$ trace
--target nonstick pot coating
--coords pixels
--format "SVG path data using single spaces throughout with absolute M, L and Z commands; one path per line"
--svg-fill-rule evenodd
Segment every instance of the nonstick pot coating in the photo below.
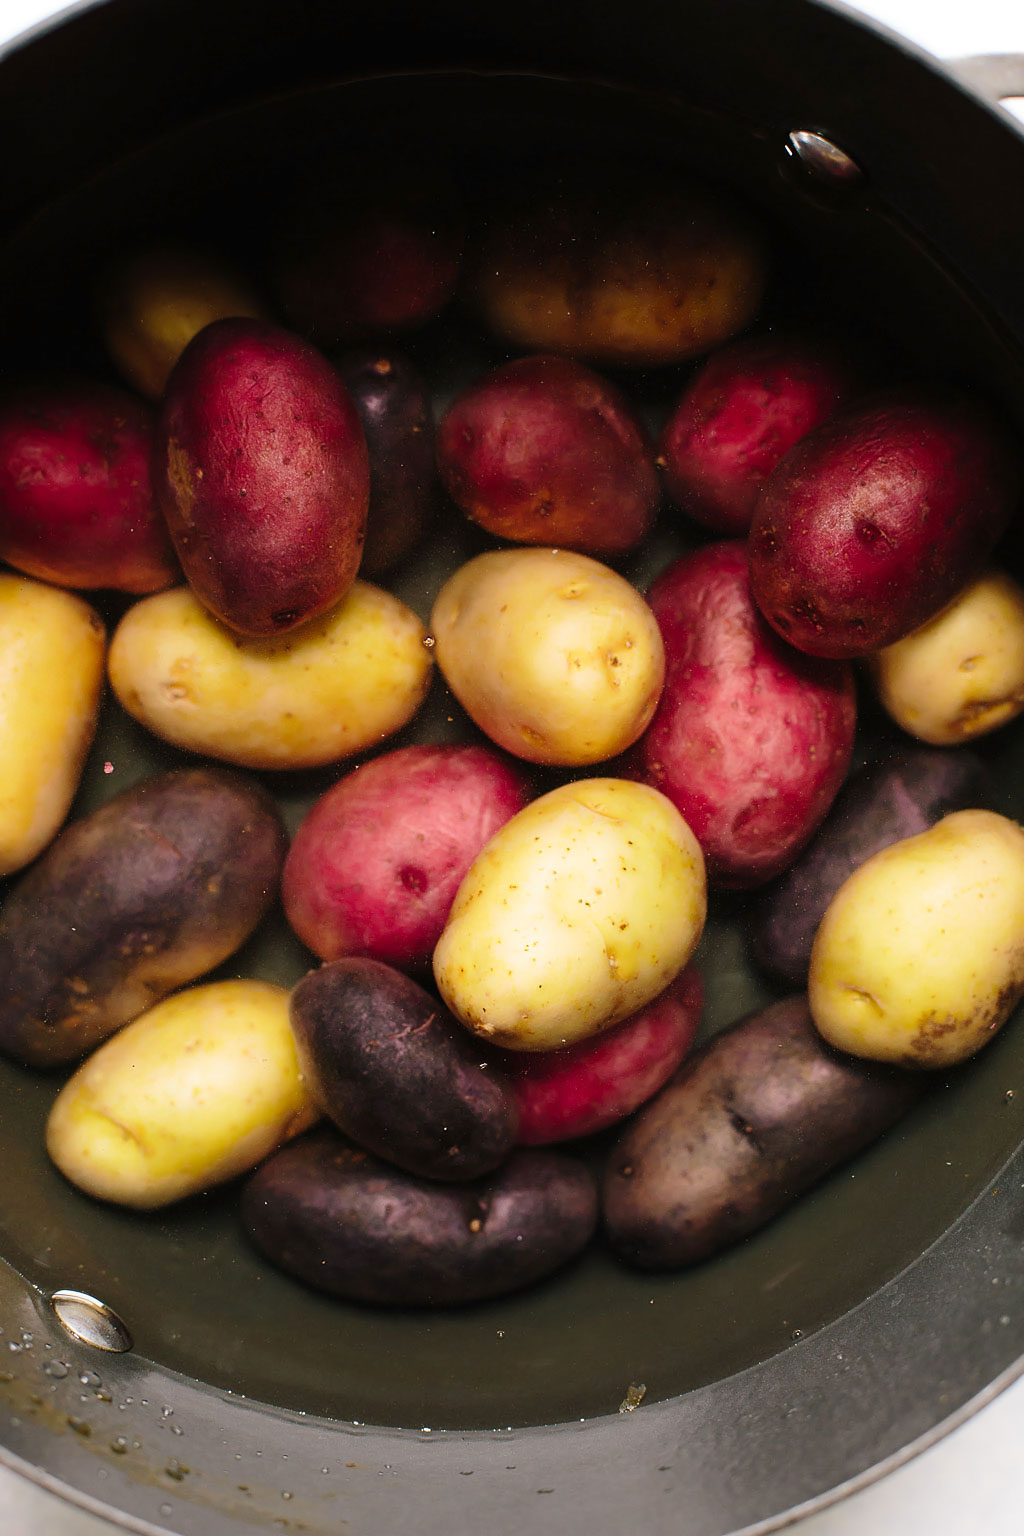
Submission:
M 5 1194 L 0 1211 L 0 1318 L 11 1356 L 0 1376 L 0 1436 L 15 1461 L 146 1528 L 209 1533 L 280 1529 L 402 1533 L 476 1529 L 611 1533 L 630 1520 L 650 1535 L 715 1536 L 773 1518 L 898 1453 L 985 1390 L 1023 1353 L 1018 1152 L 1024 1129 L 1024 1030 L 1017 1019 L 971 1064 L 945 1075 L 899 1130 L 825 1182 L 769 1228 L 713 1262 L 680 1275 L 648 1276 L 619 1267 L 599 1244 L 569 1272 L 508 1300 L 439 1313 L 387 1312 L 342 1305 L 298 1287 L 256 1256 L 239 1230 L 234 1188 L 146 1217 L 87 1201 L 48 1166 L 41 1135 L 55 1080 L 0 1065 Z M 874 334 L 908 366 L 972 385 L 1017 424 L 1024 417 L 1019 325 L 1001 243 L 1013 230 L 963 231 L 951 214 L 944 248 L 921 186 L 942 167 L 911 155 L 913 92 L 930 101 L 945 137 L 951 113 L 1024 172 L 1024 142 L 945 80 L 857 26 L 811 6 L 779 7 L 790 50 L 839 70 L 833 50 L 853 36 L 848 69 L 857 77 L 861 48 L 906 90 L 907 136 L 875 162 L 879 128 L 846 87 L 834 95 L 834 131 L 865 167 L 866 181 L 842 198 L 800 179 L 785 152 L 788 131 L 829 124 L 807 91 L 739 80 L 740 60 L 717 105 L 691 55 L 681 73 L 703 80 L 687 97 L 624 88 L 638 60 L 624 57 L 615 86 L 510 73 L 449 72 L 310 85 L 181 126 L 213 103 L 220 27 L 184 108 L 153 87 L 152 124 L 168 131 L 151 147 L 131 114 L 114 164 L 109 144 L 40 180 L 50 199 L 26 218 L 23 169 L 5 187 L 11 228 L 0 262 L 13 376 L 21 358 L 56 356 L 105 372 L 86 314 L 88 274 L 133 231 L 203 225 L 244 259 L 259 247 L 261 192 L 332 143 L 434 141 L 453 156 L 470 188 L 486 186 L 496 163 L 543 161 L 553 144 L 600 156 L 624 151 L 726 183 L 757 208 L 781 251 L 768 314 L 783 322 L 798 311 Z M 742 901 L 718 900 L 699 953 L 708 989 L 706 1035 L 777 993 L 749 966 L 741 933 Z M 180 758 L 110 707 L 94 747 L 76 813 Z M 502 356 L 462 317 L 410 343 L 443 400 L 459 382 Z M 96 1295 L 126 1322 L 135 1347 L 111 1356 L 66 1336 L 47 1301 L 62 1286 Z M 479 545 L 453 518 L 425 557 L 392 584 L 425 617 L 438 580 Z M 312 959 L 274 920 L 223 972 L 295 981 Z M 997 810 L 1024 817 L 1024 733 L 1014 726 L 981 744 L 998 786 Z M 274 777 L 292 827 L 334 774 Z M 463 731 L 440 687 L 422 719 L 389 746 Z M 686 544 L 667 526 L 628 574 L 641 583 Z M 628 380 L 657 420 L 683 373 Z M 81 19 L 91 28 L 131 22 L 123 5 Z M 566 28 L 552 20 L 549 58 L 564 63 Z M 280 58 L 280 81 L 298 87 L 294 47 Z M 951 171 L 947 210 L 972 195 Z M 702 11 L 683 6 L 699 53 Z M 643 1385 L 641 1408 L 619 1413 L 628 1390 Z M 15 97 L 33 74 L 15 55 Z M 889 728 L 875 718 L 871 740 L 883 751 Z M 93 113 L 98 140 L 106 134 L 100 92 Z M 268 84 L 254 64 L 249 95 Z M 724 7 L 752 24 L 752 7 Z M 271 24 L 257 7 L 253 36 Z

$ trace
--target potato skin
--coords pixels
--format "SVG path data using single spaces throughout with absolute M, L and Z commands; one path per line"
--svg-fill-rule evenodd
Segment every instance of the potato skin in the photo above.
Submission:
M 51 1159 L 70 1182 L 96 1198 L 141 1209 L 154 1209 L 197 1193 L 249 1171 L 280 1144 L 312 1126 L 319 1115 L 303 1081 L 288 1020 L 286 988 L 252 980 L 229 980 L 186 989 L 155 1005 L 90 1055 L 59 1092 L 47 1120 L 46 1143 Z
M 805 986 L 815 933 L 832 898 L 854 870 L 883 848 L 924 831 L 951 811 L 986 806 L 993 790 L 983 764 L 973 753 L 907 746 L 862 769 L 842 786 L 824 822 L 797 860 L 765 891 L 751 913 L 749 925 L 753 953 L 760 967 L 795 986 Z
M 573 767 L 602 762 L 627 749 L 647 727 L 660 695 L 664 674 L 664 650 L 657 623 L 640 594 L 622 577 L 603 564 L 575 551 L 541 548 L 492 550 L 464 563 L 440 589 L 429 620 L 437 661 L 451 690 L 472 719 L 498 746 L 530 762 Z
M 533 801 L 489 840 L 462 881 L 434 956 L 434 975 L 443 1000 L 467 1028 L 502 1047 L 525 1051 L 548 1051 L 585 1039 L 635 1013 L 661 993 L 688 962 L 702 932 L 706 913 L 705 866 L 695 837 L 668 799 L 647 786 L 613 778 L 591 778 L 565 784 Z
M 708 1042 L 630 1124 L 608 1156 L 602 1191 L 604 1222 L 610 1245 L 620 1258 L 650 1271 L 675 1269 L 704 1260 L 768 1222 L 828 1172 L 874 1140 L 898 1120 L 921 1093 L 921 1079 L 845 1058 L 825 1044 L 815 1029 L 804 995 L 784 999 L 743 1019 Z
M 282 885 L 283 908 L 295 932 L 321 959 L 334 960 L 346 955 L 364 955 L 410 971 L 428 967 L 459 885 L 480 849 L 505 822 L 528 803 L 530 792 L 526 776 L 500 754 L 478 746 L 415 745 L 384 754 L 343 777 L 315 803 L 296 831 L 285 864 Z
M 409 721 L 425 698 L 433 668 L 423 626 L 411 609 L 379 587 L 357 580 L 338 605 L 294 634 L 271 639 L 240 639 L 208 612 L 189 588 L 175 588 L 137 603 L 123 616 L 112 638 L 108 662 L 109 681 L 121 705 L 152 732 L 171 744 L 241 766 L 267 770 L 323 766 L 376 745 Z
M 636 749 L 637 775 L 670 797 L 702 845 L 711 884 L 731 888 L 753 888 L 776 876 L 793 860 L 827 812 L 850 763 L 856 719 L 855 681 L 849 664 L 812 660 L 780 642 L 762 619 L 751 599 L 746 544 L 734 539 L 709 545 L 673 563 L 652 586 L 648 600 L 662 633 L 667 659 L 666 682 L 656 714 Z
M 1000 433 L 983 413 L 961 398 L 892 391 L 854 401 L 800 441 L 778 465 L 761 492 L 750 531 L 751 583 L 755 599 L 770 624 L 792 644 L 814 656 L 862 657 L 894 642 L 933 616 L 980 570 L 1007 525 L 1017 492 L 1018 473 Z
M 0 876 L 13 873 L 32 861 L 53 839 L 70 810 L 96 728 L 104 674 L 106 631 L 99 614 L 80 597 L 19 575 L 0 573 L 0 735 L 4 767 L 0 796 Z
M 225 770 L 205 767 L 175 771 L 135 784 L 90 815 L 70 824 L 10 893 L 0 911 L 0 1051 L 27 1065 L 46 1068 L 74 1061 L 169 991 L 197 978 L 232 954 L 254 929 L 275 897 L 287 839 L 277 808 L 261 786 Z
M 463 1182 L 490 1172 L 502 1162 L 514 1145 L 517 1120 L 514 1096 L 500 1069 L 481 1062 L 479 1048 L 436 999 L 399 971 L 372 959 L 352 958 L 333 961 L 302 978 L 293 991 L 288 1009 L 304 1076 L 317 1103 L 338 1128 L 359 1145 L 387 1161 L 424 1178 Z
M 150 466 L 155 419 L 151 407 L 125 391 L 92 380 L 73 380 L 24 385 L 0 403 L 0 557 L 27 574 L 60 586 L 82 589 L 108 588 L 136 594 L 155 593 L 180 578 L 177 558 L 151 487 Z
M 267 321 L 228 317 L 205 326 L 184 349 L 166 385 L 154 447 L 154 487 L 188 582 L 206 607 L 232 629 L 246 636 L 277 636 L 324 613 L 343 597 L 357 575 L 364 537 L 369 491 L 369 465 L 365 438 L 356 408 L 333 368 L 311 345 Z
M 926 831 L 885 848 L 861 866 L 844 882 L 828 907 L 814 939 L 807 989 L 815 1023 L 827 1041 L 854 1055 L 916 1068 L 944 1068 L 968 1059 L 992 1039 L 1024 993 L 1024 829 L 1006 817 L 979 808 L 950 813 Z
M 242 1218 L 251 1240 L 273 1263 L 310 1285 L 349 1300 L 385 1306 L 443 1307 L 503 1295 L 539 1280 L 576 1257 L 591 1238 L 597 1223 L 597 1197 L 593 1178 L 584 1164 L 561 1153 L 517 1150 L 494 1176 L 460 1185 L 434 1183 L 390 1167 L 331 1132 L 319 1131 L 277 1152 L 251 1178 L 243 1191 Z
M 475 381 L 454 400 L 439 424 L 437 436 L 438 466 L 448 493 L 467 515 L 493 535 L 521 543 L 572 549 L 608 559 L 637 547 L 650 529 L 661 497 L 649 434 L 622 393 L 590 369 L 571 359 L 543 355 L 517 359 Z

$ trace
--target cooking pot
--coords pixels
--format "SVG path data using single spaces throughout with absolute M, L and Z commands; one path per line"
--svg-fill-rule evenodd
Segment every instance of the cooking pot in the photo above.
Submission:
M 970 1064 L 946 1075 L 900 1130 L 821 1185 L 770 1228 L 698 1270 L 664 1277 L 623 1271 L 597 1247 L 575 1270 L 520 1296 L 451 1313 L 386 1313 L 340 1305 L 297 1286 L 260 1263 L 239 1234 L 232 1189 L 150 1217 L 92 1204 L 64 1184 L 46 1163 L 41 1132 L 54 1082 L 7 1064 L 0 1068 L 4 1193 L 0 1208 L 0 1439 L 7 1464 L 131 1529 L 222 1536 L 275 1531 L 425 1536 L 468 1531 L 703 1536 L 774 1529 L 934 1437 L 1018 1373 L 1024 1360 L 1024 1024 L 1016 1020 Z M 747 199 L 776 232 L 794 293 L 936 369 L 976 383 L 1019 426 L 1024 420 L 1024 135 L 984 96 L 1024 91 L 1022 60 L 947 71 L 848 12 L 809 0 L 633 1 L 532 0 L 490 10 L 467 1 L 270 4 L 268 0 L 113 0 L 73 10 L 0 55 L 0 110 L 8 152 L 0 169 L 0 280 L 9 372 L 39 354 L 87 360 L 86 283 L 98 260 L 135 231 L 198 221 L 240 244 L 258 228 L 260 189 L 329 142 L 470 145 L 475 176 L 486 181 L 491 157 L 543 155 L 554 145 L 679 162 Z M 710 1031 L 774 994 L 747 964 L 737 912 L 723 902 L 702 943 Z M 76 812 L 172 758 L 112 711 L 103 724 Z M 1006 812 L 1024 819 L 1024 735 L 1012 727 L 983 744 Z M 271 932 L 233 968 L 291 979 L 309 963 L 282 932 Z M 281 796 L 294 817 L 319 786 L 290 778 Z M 413 571 L 399 593 L 422 605 L 422 574 Z

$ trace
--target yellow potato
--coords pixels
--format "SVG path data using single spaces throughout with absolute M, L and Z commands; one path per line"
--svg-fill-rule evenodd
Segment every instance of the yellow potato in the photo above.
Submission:
M 156 735 L 172 743 L 234 764 L 263 769 L 288 769 L 323 765 L 372 747 L 404 725 L 418 709 L 429 684 L 432 665 L 421 622 L 407 606 L 378 587 L 357 580 L 341 603 L 325 615 L 279 638 L 241 639 L 211 615 L 188 588 L 176 588 L 142 600 L 127 611 L 111 639 L 109 679 L 123 707 Z
M 70 808 L 95 731 L 104 674 L 106 634 L 102 619 L 86 601 L 71 593 L 22 576 L 0 573 L 0 875 L 11 873 L 34 859 L 57 833 Z
M 593 778 L 566 784 L 535 800 L 510 820 L 486 845 L 462 881 L 434 956 L 434 976 L 448 1008 L 472 1031 L 505 1047 L 527 1051 L 550 1050 L 593 1035 L 633 1013 L 662 992 L 688 961 L 702 932 L 706 911 L 704 857 L 688 826 L 666 797 L 648 786 L 616 778 Z
M 989 810 L 966 810 L 949 815 L 923 833 L 887 847 L 860 866 L 839 889 L 820 924 L 813 947 L 808 985 L 811 1010 L 818 1029 L 831 1044 L 854 1055 L 914 1067 L 946 1067 L 972 1056 L 1000 1028 L 1024 991 L 1024 828 Z
M 318 1116 L 301 1075 L 288 1016 L 288 990 L 252 980 L 231 980 L 189 988 L 162 1001 L 108 1040 L 83 1063 L 58 1094 L 47 1121 L 46 1146 L 52 1161 L 72 1183 L 96 1198 L 139 1208 L 154 1208 L 199 1192 L 249 1170 L 283 1142 L 310 1126 Z
M 658 625 L 644 599 L 624 578 L 596 560 L 571 551 L 533 547 L 490 551 L 462 565 L 439 592 L 430 620 L 438 663 L 455 696 L 480 728 L 500 746 L 526 760 L 542 764 L 580 766 L 602 762 L 626 749 L 640 736 L 654 713 L 664 680 L 664 650 Z
M 989 733 L 1024 711 L 1024 590 L 1006 574 L 992 570 L 969 585 L 936 618 L 869 658 L 869 667 L 881 703 L 898 725 L 919 739 L 934 745 L 952 745 Z
M 241 316 L 265 318 L 265 308 L 241 277 L 222 268 L 214 258 L 190 247 L 151 247 L 134 253 L 108 272 L 100 302 L 102 328 L 108 349 L 125 379 L 143 394 L 159 399 L 176 359 L 198 331 L 217 319 Z

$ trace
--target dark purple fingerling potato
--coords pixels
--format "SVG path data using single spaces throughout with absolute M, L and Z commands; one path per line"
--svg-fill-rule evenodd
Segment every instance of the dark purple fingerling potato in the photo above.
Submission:
M 774 884 L 764 890 L 750 912 L 748 921 L 753 956 L 763 969 L 794 986 L 805 986 L 815 932 L 832 898 L 852 872 L 882 848 L 922 832 L 953 811 L 992 806 L 992 785 L 985 766 L 977 756 L 967 750 L 908 746 L 863 769 L 842 786 L 824 822 L 800 856 Z
M 517 1116 L 514 1092 L 499 1067 L 483 1058 L 478 1044 L 437 999 L 402 973 L 377 961 L 353 957 L 328 963 L 302 979 L 291 993 L 289 1012 L 304 1077 L 319 1106 L 337 1127 L 361 1146 L 401 1168 L 425 1178 L 453 1181 L 471 1180 L 495 1169 L 516 1143 Z
M 980 570 L 1007 526 L 1019 493 L 1019 470 L 1000 430 L 984 411 L 962 397 L 894 390 L 854 402 L 802 439 L 777 465 L 759 497 L 750 531 L 752 591 L 768 622 L 793 645 L 814 656 L 861 658 L 895 641 L 932 617 Z
M 868 1064 L 836 1052 L 824 1042 L 813 1023 L 805 995 L 782 1000 L 744 1018 L 706 1043 L 630 1124 L 608 1156 L 601 1200 L 610 1247 L 625 1261 L 648 1270 L 673 1270 L 704 1260 L 761 1227 L 795 1201 L 808 1188 L 892 1127 L 924 1092 L 922 1075 Z
M 433 1183 L 391 1167 L 326 1129 L 288 1145 L 262 1165 L 243 1190 L 241 1218 L 251 1240 L 274 1264 L 310 1285 L 345 1299 L 377 1305 L 431 1307 L 458 1305 L 503 1295 L 541 1280 L 575 1258 L 592 1238 L 597 1226 L 598 1204 L 594 1178 L 582 1162 L 560 1152 L 519 1150 L 491 1177 L 460 1185 Z

